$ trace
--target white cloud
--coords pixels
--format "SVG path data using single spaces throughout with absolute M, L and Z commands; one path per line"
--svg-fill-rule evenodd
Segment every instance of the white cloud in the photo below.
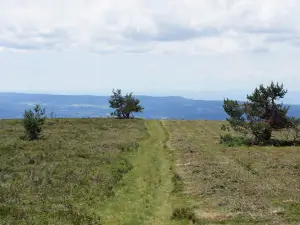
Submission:
M 233 53 L 242 51 L 265 52 L 285 48 L 299 48 L 300 21 L 300 2 L 296 0 L 186 0 L 80 0 L 0 0 L 0 50 L 28 51 L 51 50 L 68 50 L 72 49 L 96 52 L 123 52 L 136 53 L 145 52 L 184 53 L 188 54 L 208 52 L 225 53 Z

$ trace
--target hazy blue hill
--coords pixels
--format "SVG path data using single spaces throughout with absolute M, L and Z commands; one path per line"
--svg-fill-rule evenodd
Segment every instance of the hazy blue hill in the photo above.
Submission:
M 57 95 L 35 94 L 0 93 L 0 118 L 21 118 L 24 110 L 33 106 L 34 104 L 39 103 L 45 107 L 48 113 L 53 112 L 56 117 L 103 117 L 108 116 L 111 111 L 108 105 L 108 96 L 73 95 Z M 166 97 L 138 96 L 145 108 L 145 113 L 138 115 L 144 118 L 158 119 L 162 118 L 179 119 L 195 119 L 218 120 L 224 120 L 227 115 L 223 112 L 222 101 L 198 100 L 194 100 L 176 96 Z M 293 105 L 290 111 L 290 115 L 300 117 L 300 105 Z

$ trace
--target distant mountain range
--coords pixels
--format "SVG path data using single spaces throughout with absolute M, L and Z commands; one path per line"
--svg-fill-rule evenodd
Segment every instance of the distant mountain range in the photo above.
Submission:
M 11 118 L 22 118 L 25 109 L 32 108 L 37 103 L 38 103 L 45 107 L 49 117 L 51 112 L 53 116 L 58 118 L 65 117 L 75 118 L 90 117 L 107 117 L 111 111 L 108 104 L 109 96 L 76 95 L 58 95 L 36 94 L 3 93 L 2 93 L 0 93 L 0 118 L 10 119 Z M 137 116 L 148 119 L 185 119 L 194 120 L 198 119 L 209 120 L 223 120 L 227 117 L 222 108 L 223 102 L 221 101 L 203 100 L 194 100 L 176 96 L 168 97 L 137 96 L 145 108 L 144 112 Z M 300 105 L 291 105 L 290 116 L 300 117 Z

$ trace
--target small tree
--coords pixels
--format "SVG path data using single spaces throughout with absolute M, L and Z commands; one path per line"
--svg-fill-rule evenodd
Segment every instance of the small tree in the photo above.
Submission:
M 30 140 L 34 140 L 39 139 L 42 132 L 44 123 L 46 118 L 45 115 L 45 109 L 43 108 L 38 104 L 33 109 L 25 110 L 24 116 L 23 123 L 25 129 L 26 137 Z
M 283 98 L 288 91 L 284 89 L 283 84 L 274 84 L 272 81 L 269 86 L 265 87 L 261 85 L 257 88 L 254 91 L 251 95 L 247 95 L 247 102 L 240 102 L 232 100 L 226 99 L 223 106 L 224 110 L 229 116 L 227 119 L 230 128 L 239 133 L 245 135 L 251 134 L 255 137 L 255 141 L 260 142 L 264 142 L 270 140 L 272 136 L 272 131 L 279 131 L 285 129 L 295 129 L 298 125 L 293 118 L 288 117 L 287 114 L 289 110 L 289 107 L 278 103 L 278 100 Z M 223 129 L 227 127 L 223 127 Z
M 109 100 L 110 107 L 114 109 L 115 111 L 110 114 L 113 116 L 115 116 L 120 119 L 127 119 L 134 118 L 133 114 L 131 113 L 138 112 L 143 112 L 144 108 L 140 105 L 140 100 L 135 98 L 132 93 L 127 93 L 124 97 L 122 94 L 120 89 L 115 90 L 112 91 L 112 94 Z

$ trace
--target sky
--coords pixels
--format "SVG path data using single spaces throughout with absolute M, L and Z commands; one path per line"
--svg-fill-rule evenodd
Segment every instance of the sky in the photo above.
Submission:
M 139 94 L 158 95 L 181 95 L 193 98 L 223 98 L 226 92 L 242 95 L 251 91 L 260 84 L 268 84 L 272 81 L 284 82 L 285 87 L 293 93 L 299 91 L 300 77 L 300 65 L 299 61 L 300 51 L 300 0 L 133 0 L 0 0 L 0 92 L 58 93 L 63 94 L 109 94 L 114 87 Z

